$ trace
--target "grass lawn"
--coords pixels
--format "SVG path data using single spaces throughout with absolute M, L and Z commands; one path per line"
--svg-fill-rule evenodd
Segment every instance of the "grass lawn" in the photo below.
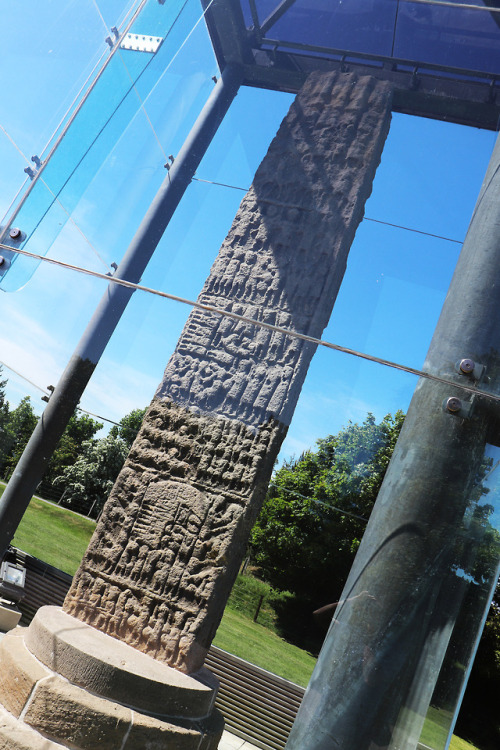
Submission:
M 33 497 L 14 538 L 14 545 L 26 552 L 72 575 L 76 572 L 90 539 L 96 524 L 93 520 L 83 517 L 59 506 Z M 0 497 L 3 492 L 3 483 L 0 487 Z
M 306 686 L 316 662 L 315 658 L 306 652 L 288 643 L 263 626 L 254 622 L 238 612 L 227 607 L 213 643 L 221 648 L 299 685 Z
M 481 750 L 472 744 L 454 735 L 453 736 L 449 748 L 452 750 Z

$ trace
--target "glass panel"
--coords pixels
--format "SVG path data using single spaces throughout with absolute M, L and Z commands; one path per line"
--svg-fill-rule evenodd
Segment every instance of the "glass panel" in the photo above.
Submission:
M 184 44 L 179 44 L 179 51 L 158 80 L 148 97 L 144 97 L 145 108 L 139 110 L 104 162 L 88 187 L 74 212 L 74 218 L 97 250 L 108 262 L 117 261 L 122 257 L 151 201 L 166 175 L 165 163 L 169 162 L 169 155 L 176 155 L 214 87 L 213 77 L 218 70 L 204 22 L 199 16 L 196 4 L 191 4 L 183 13 L 191 12 L 189 37 Z M 164 268 L 160 265 L 162 279 L 168 264 Z M 170 248 L 177 249 L 177 238 Z M 153 277 L 152 286 L 155 286 L 157 277 Z
M 267 33 L 267 38 L 332 48 L 376 54 L 391 55 L 397 7 L 393 0 L 373 0 L 369 3 L 363 2 L 344 2 L 340 0 L 297 0 Z
M 114 25 L 121 31 L 123 27 L 130 20 L 131 16 L 140 6 L 144 0 L 92 0 L 102 18 L 104 26 L 110 31 Z
M 496 134 L 425 119 L 393 114 L 390 131 L 375 179 L 372 193 L 366 204 L 365 217 L 358 230 L 350 252 L 347 270 L 325 337 L 346 346 L 419 369 L 422 365 L 441 309 L 471 216 L 471 209 L 479 192 Z M 463 167 L 471 180 L 463 182 Z M 398 318 L 394 318 L 393 309 L 398 308 Z M 444 236 L 459 242 L 448 242 Z M 421 230 L 437 236 L 424 235 Z
M 400 7 L 393 56 L 405 59 L 493 73 L 498 72 L 500 64 L 500 29 L 498 23 L 500 15 L 487 12 L 403 2 Z
M 440 728 L 440 740 L 433 747 L 445 748 L 458 714 L 458 709 L 479 643 L 478 635 L 481 631 L 493 596 L 500 572 L 500 516 L 499 447 L 487 444 L 481 461 L 474 493 L 464 515 L 461 527 L 456 534 L 454 556 L 450 568 L 448 583 L 450 594 L 449 610 L 456 612 L 455 621 L 450 623 L 446 636 L 449 642 L 420 738 L 421 743 L 428 744 L 426 740 L 436 725 Z
M 456 8 L 427 2 L 411 2 L 396 0 L 372 0 L 368 2 L 344 2 L 340 0 L 296 0 L 265 32 L 264 36 L 271 40 L 298 44 L 295 52 L 300 54 L 300 45 L 305 45 L 385 56 L 418 62 L 421 67 L 426 63 L 494 73 L 498 71 L 500 62 L 500 17 L 498 0 L 485 3 L 481 0 L 470 3 L 465 0 L 456 0 Z M 256 2 L 260 25 L 276 10 L 278 2 Z M 245 0 L 243 7 L 245 19 L 248 25 L 253 25 L 249 2 Z M 461 6 L 477 5 L 478 10 Z
M 5 104 L 2 108 L 1 123 L 29 159 L 33 153 L 41 157 L 41 152 L 99 59 L 109 49 L 104 40 L 108 33 L 94 3 L 90 0 L 69 0 L 63 3 L 53 4 L 40 3 L 35 0 L 27 0 L 22 3 L 7 3 L 2 9 L 3 36 L 2 43 L 2 96 Z
M 145 99 L 160 79 L 169 77 L 168 70 L 199 17 L 199 13 L 194 14 L 195 0 L 191 2 L 188 11 L 179 17 L 184 1 L 162 5 L 155 0 L 149 0 L 131 27 L 131 33 L 138 36 L 148 29 L 148 34 L 164 39 L 156 53 L 123 49 L 124 41 L 111 57 L 68 128 L 59 139 L 20 205 L 7 221 L 5 225 L 19 227 L 26 237 L 19 246 L 41 255 L 45 254 L 64 222 L 62 215 L 71 213 L 89 183 Z M 34 261 L 21 261 L 14 255 L 11 260 L 11 267 L 5 275 L 2 287 L 5 291 L 15 290 L 28 279 L 36 266 Z M 170 76 L 170 99 L 177 90 L 178 72 Z M 66 211 L 51 211 L 58 201 Z M 200 61 L 194 59 L 193 68 Z

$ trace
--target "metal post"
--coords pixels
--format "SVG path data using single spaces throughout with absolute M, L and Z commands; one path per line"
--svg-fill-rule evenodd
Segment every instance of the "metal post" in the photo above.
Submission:
M 49 401 L 16 467 L 0 501 L 0 560 L 11 541 L 34 492 L 46 469 L 52 454 L 100 358 L 126 307 L 133 291 L 111 282 L 101 300 Z M 237 92 L 244 74 L 239 66 L 230 64 L 226 66 L 143 219 L 114 276 L 131 282 L 138 283 L 169 222 Z
M 475 587 L 476 638 L 494 586 L 495 564 L 489 574 L 489 584 L 474 581 L 474 536 L 467 529 L 481 494 L 481 470 L 486 442 L 497 444 L 498 400 L 464 391 L 460 384 L 500 396 L 500 327 L 498 317 L 500 293 L 500 143 L 498 139 L 423 370 L 452 381 L 450 386 L 424 379 L 418 383 L 405 423 L 366 531 L 303 702 L 286 746 L 287 750 L 370 750 L 376 748 L 415 750 L 448 645 L 453 634 L 468 585 Z M 471 662 L 474 648 L 472 637 L 467 661 Z M 460 684 L 454 692 L 458 711 Z

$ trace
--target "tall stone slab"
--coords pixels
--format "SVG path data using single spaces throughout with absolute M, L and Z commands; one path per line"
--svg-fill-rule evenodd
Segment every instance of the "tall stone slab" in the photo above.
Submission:
M 116 483 L 64 605 L 65 612 L 183 672 L 194 673 L 200 668 L 218 625 L 241 560 L 248 534 L 261 505 L 274 463 L 297 401 L 315 347 L 300 340 L 204 311 L 192 311 L 124 467 Z M 368 197 L 389 126 L 391 91 L 387 84 L 351 73 L 312 74 L 293 104 L 247 192 L 198 300 L 219 308 L 312 336 L 320 336 L 329 318 L 343 276 L 350 247 Z

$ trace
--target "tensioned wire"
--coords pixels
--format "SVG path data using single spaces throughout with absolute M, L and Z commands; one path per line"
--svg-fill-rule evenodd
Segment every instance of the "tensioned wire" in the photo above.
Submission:
M 33 387 L 43 393 L 50 398 L 50 392 L 49 390 L 42 387 L 21 373 L 17 370 L 6 363 L 0 359 L 0 365 L 6 368 L 17 376 L 23 380 L 27 382 Z M 118 426 L 120 424 L 108 418 L 98 415 L 87 410 L 77 405 L 76 410 L 88 415 L 113 424 Z
M 274 488 L 281 490 L 285 494 L 291 494 L 314 503 L 325 507 L 329 510 L 332 510 L 364 522 L 364 523 L 368 523 L 368 519 L 364 517 L 335 506 L 333 506 L 326 502 L 313 497 L 308 497 L 302 494 L 297 491 L 280 485 L 275 482 L 271 481 L 268 488 L 270 490 Z
M 443 6 L 458 9 L 471 10 L 488 11 L 486 12 L 500 13 L 500 8 L 478 5 L 457 1 L 453 2 L 449 0 L 400 0 L 403 2 L 416 3 L 431 6 Z
M 455 239 L 413 228 L 385 221 L 364 216 L 363 220 L 372 222 L 415 233 L 434 238 L 443 240 L 461 245 L 463 244 L 463 240 Z M 248 192 L 249 188 L 242 187 L 204 179 L 194 176 L 192 180 L 203 183 L 241 191 Z
M 366 353 L 305 334 L 239 314 L 208 304 L 196 301 L 112 276 L 87 269 L 23 250 L 13 248 L 0 242 L 0 248 L 53 265 L 107 281 L 132 290 L 141 291 L 184 304 L 197 309 L 261 328 L 323 347 L 417 376 L 452 387 L 458 388 L 465 392 L 484 397 L 496 402 L 500 402 L 500 395 L 489 393 L 473 387 L 457 383 L 436 375 L 389 360 L 377 357 Z

